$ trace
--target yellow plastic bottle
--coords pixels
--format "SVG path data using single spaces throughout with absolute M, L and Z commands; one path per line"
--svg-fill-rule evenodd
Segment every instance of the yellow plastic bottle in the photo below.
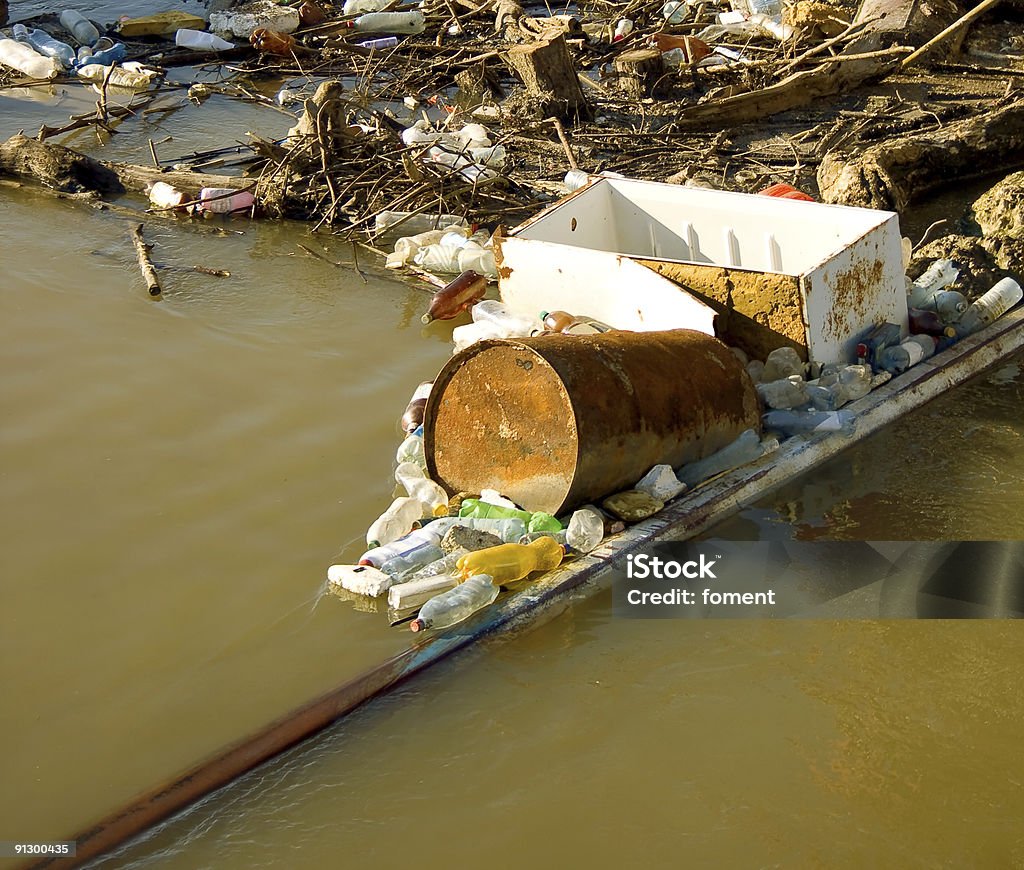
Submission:
M 556 567 L 561 563 L 565 549 L 553 538 L 544 536 L 528 544 L 509 543 L 469 553 L 459 559 L 456 566 L 456 572 L 463 580 L 478 574 L 486 574 L 492 577 L 495 585 L 507 584 L 523 578 L 535 571 L 545 571 Z

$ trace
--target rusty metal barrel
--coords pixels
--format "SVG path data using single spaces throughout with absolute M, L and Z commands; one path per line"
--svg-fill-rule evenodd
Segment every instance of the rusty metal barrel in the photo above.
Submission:
M 753 384 L 737 357 L 719 340 L 693 330 L 654 332 L 617 331 L 587 336 L 544 335 L 523 339 L 482 341 L 453 356 L 437 376 L 425 410 L 424 437 L 429 474 L 450 493 L 495 488 L 526 510 L 557 513 L 630 487 L 654 465 L 666 463 L 675 467 L 708 456 L 733 441 L 746 429 L 760 427 L 759 407 Z

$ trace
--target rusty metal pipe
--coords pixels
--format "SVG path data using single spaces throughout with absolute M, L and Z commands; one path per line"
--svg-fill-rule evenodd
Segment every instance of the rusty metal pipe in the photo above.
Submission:
M 743 430 L 761 426 L 755 389 L 741 362 L 721 341 L 690 329 L 640 333 L 620 331 L 584 336 L 544 335 L 526 339 L 481 341 L 453 357 L 438 374 L 425 409 L 424 436 L 429 474 L 450 492 L 496 489 L 526 509 L 557 513 L 631 486 L 655 464 L 666 463 L 675 467 L 705 457 L 732 442 Z

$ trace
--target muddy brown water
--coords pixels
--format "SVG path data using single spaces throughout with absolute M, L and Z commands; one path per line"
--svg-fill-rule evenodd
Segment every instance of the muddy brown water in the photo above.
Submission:
M 235 222 L 195 230 L 148 222 L 155 260 L 167 264 L 163 301 L 149 301 L 136 270 L 125 217 L 56 202 L 29 190 L 0 193 L 0 240 L 6 261 L 0 303 L 3 552 L 0 740 L 5 786 L 0 802 L 0 840 L 62 838 L 222 746 L 404 647 L 410 634 L 321 591 L 326 565 L 355 556 L 366 525 L 390 498 L 396 420 L 413 388 L 448 358 L 450 324 L 419 325 L 426 295 L 365 264 L 362 283 L 343 244 L 322 242 L 339 269 L 305 255 L 306 226 Z M 1022 633 L 1017 623 L 634 621 L 612 619 L 608 595 L 586 600 L 536 630 L 456 657 L 242 780 L 103 863 L 112 867 L 367 866 L 489 864 L 767 866 L 1024 867 L 1024 756 L 1020 752 Z M 1024 355 L 1016 355 L 716 528 L 718 537 L 765 539 L 1024 539 Z M 224 144 L 252 129 L 280 135 L 287 117 L 216 99 L 112 140 L 105 153 L 145 163 L 148 137 L 174 136 L 159 148 L 167 155 Z M 0 136 L 59 120 L 93 99 L 76 88 L 57 88 L 43 101 L 0 96 Z M 231 270 L 230 279 L 213 279 L 183 270 L 196 264 Z M 78 147 L 99 148 L 90 132 L 71 138 Z

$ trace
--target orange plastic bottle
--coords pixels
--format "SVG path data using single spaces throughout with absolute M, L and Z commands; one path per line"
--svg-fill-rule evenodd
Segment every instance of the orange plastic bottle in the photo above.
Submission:
M 458 560 L 455 573 L 464 579 L 480 574 L 488 574 L 496 585 L 507 584 L 523 578 L 535 571 L 545 571 L 558 567 L 564 555 L 564 547 L 552 537 L 542 537 L 528 544 L 509 543 L 466 554 Z
M 292 36 L 265 28 L 258 28 L 251 33 L 250 40 L 251 44 L 261 52 L 287 57 L 291 55 L 296 46 L 296 41 Z

